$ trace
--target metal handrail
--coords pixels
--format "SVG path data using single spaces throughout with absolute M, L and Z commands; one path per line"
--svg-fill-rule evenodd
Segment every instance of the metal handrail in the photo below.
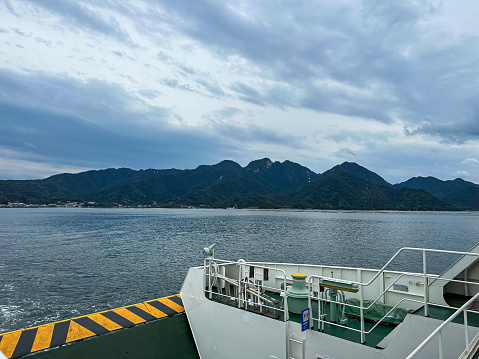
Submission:
M 361 335 L 361 342 L 365 343 L 365 334 L 371 332 L 387 315 L 404 301 L 411 301 L 424 304 L 425 317 L 429 315 L 429 295 L 428 291 L 429 287 L 429 279 L 432 275 L 428 275 L 426 271 L 427 267 L 426 254 L 428 252 L 452 254 L 462 255 L 463 256 L 467 255 L 479 258 L 479 253 L 442 250 L 408 247 L 403 247 L 396 252 L 386 263 L 368 282 L 352 281 L 346 281 L 350 284 L 355 284 L 359 286 L 360 308 L 360 315 L 361 327 L 360 331 Z M 423 256 L 423 271 L 422 276 L 424 279 L 424 301 L 420 301 L 404 298 L 398 303 L 372 328 L 366 332 L 364 325 L 364 309 L 368 309 L 384 295 L 388 292 L 392 285 L 398 281 L 404 275 L 420 276 L 416 273 L 403 273 L 390 285 L 366 308 L 363 305 L 363 288 L 372 284 L 386 269 L 397 256 L 404 251 L 411 251 L 422 252 Z M 468 325 L 467 324 L 467 309 L 479 296 L 478 292 L 425 339 L 406 359 L 412 359 L 439 333 L 441 333 L 443 328 L 462 312 L 464 313 L 466 353 L 469 353 Z M 236 264 L 239 268 L 239 272 L 238 288 L 240 290 L 243 276 L 242 271 L 242 267 L 246 265 L 253 265 L 259 268 L 264 268 L 283 273 L 283 278 L 284 288 L 286 288 L 286 273 L 283 269 L 259 265 L 255 262 L 250 262 L 240 261 L 236 262 L 206 258 L 204 263 L 205 277 L 211 278 L 211 273 L 206 274 L 206 267 L 210 268 L 212 261 L 219 261 L 225 264 Z M 311 299 L 318 300 L 323 300 L 319 298 L 312 298 L 311 292 L 314 294 L 313 281 L 314 278 L 336 281 L 339 279 L 325 276 L 311 275 L 308 281 L 310 289 L 308 295 L 309 304 L 311 307 Z M 287 305 L 287 301 L 284 301 L 284 321 L 289 320 Z M 442 358 L 442 343 L 441 336 L 439 336 L 439 350 L 440 358 Z M 456 281 L 447 278 L 435 277 L 434 280 L 441 279 L 445 279 L 449 281 Z M 477 283 L 466 281 L 460 281 L 465 283 L 478 285 Z M 238 294 L 239 306 L 242 299 L 240 297 L 238 289 Z M 207 267 L 206 263 L 208 260 L 211 262 Z M 321 318 L 317 319 L 311 318 L 317 320 L 321 323 Z M 346 304 L 357 308 L 357 306 Z M 208 287 L 211 288 L 211 282 Z M 339 281 L 345 282 L 340 279 Z
M 426 271 L 427 267 L 426 262 L 426 252 L 443 253 L 465 255 L 471 255 L 479 258 L 479 253 L 443 250 L 409 247 L 403 247 L 398 250 L 386 263 L 368 282 L 348 281 L 351 284 L 357 284 L 359 287 L 360 307 L 361 343 L 365 343 L 365 338 L 364 311 L 363 302 L 363 287 L 369 286 L 371 284 L 382 274 L 393 260 L 403 251 L 411 251 L 422 252 L 423 256 L 423 267 L 424 289 L 424 304 L 425 316 L 429 316 L 428 287 L 428 275 Z M 337 278 L 323 276 L 311 275 L 308 281 L 311 289 L 313 284 L 312 281 L 313 278 L 320 278 L 333 281 L 338 281 Z M 311 290 L 308 295 L 309 306 L 311 304 Z M 378 299 L 385 294 L 386 290 L 378 297 Z M 436 281 L 439 278 L 435 278 Z
M 380 274 L 384 272 L 388 265 L 403 251 L 409 250 L 414 251 L 430 252 L 445 253 L 451 254 L 468 255 L 475 256 L 479 258 L 479 253 L 464 252 L 454 251 L 440 250 L 421 248 L 408 247 L 404 247 L 399 249 L 381 269 L 367 282 L 347 281 L 353 284 L 357 284 L 363 286 L 368 286 L 377 279 Z M 332 278 L 324 276 L 320 277 L 322 278 L 335 281 L 338 278 Z M 439 278 L 435 278 L 435 280 L 437 279 Z
M 363 307 L 363 310 L 367 310 L 371 308 L 383 295 L 387 293 L 392 286 L 397 283 L 400 278 L 405 275 L 412 276 L 421 276 L 421 274 L 404 272 L 389 285 L 376 299 L 369 304 L 369 306 Z M 390 309 L 371 329 L 365 332 L 365 334 L 369 334 L 395 309 L 404 301 L 408 301 L 417 303 L 421 303 L 423 302 L 407 298 L 403 298 Z M 479 285 L 479 283 L 462 281 L 458 280 L 449 280 L 453 282 L 465 283 L 475 285 Z M 352 304 L 344 303 L 344 305 L 354 308 L 360 309 L 362 307 Z M 332 302 L 332 301 L 323 299 L 318 297 L 312 297 L 312 299 L 317 300 Z M 360 332 L 361 331 L 353 328 L 349 328 L 354 331 Z M 322 278 L 324 277 L 318 276 L 310 276 L 316 278 Z M 433 279 L 442 279 L 444 278 L 436 277 Z M 316 320 L 321 321 L 313 317 L 312 320 Z
M 369 334 L 394 310 L 400 306 L 404 302 L 418 303 L 422 305 L 423 301 L 421 301 L 409 298 L 402 298 L 399 302 L 394 305 L 388 312 L 371 327 L 368 331 L 364 331 L 364 334 Z M 401 275 L 386 289 L 383 292 L 378 298 L 368 306 L 362 308 L 366 310 L 370 309 L 373 304 L 384 294 L 400 279 Z M 479 282 L 474 282 L 458 280 L 448 280 L 451 282 L 464 283 L 479 286 Z M 311 299 L 320 301 L 324 301 L 332 303 L 337 303 L 330 300 L 317 297 L 311 296 Z M 321 318 L 317 318 L 311 317 L 311 321 L 317 321 L 319 327 L 321 322 L 325 322 Z M 346 306 L 359 309 L 362 307 L 353 304 L 343 303 Z M 362 331 L 356 328 L 346 327 L 349 330 L 360 333 Z M 454 307 L 435 304 L 435 306 L 452 309 Z M 405 275 L 415 276 L 419 276 L 421 274 L 407 273 L 402 273 Z M 327 323 L 330 325 L 336 326 L 344 328 L 344 326 L 338 324 L 332 323 Z M 444 279 L 446 278 L 437 277 L 437 279 Z M 479 339 L 479 333 L 478 336 Z
M 468 337 L 467 311 L 467 309 L 479 296 L 479 292 L 478 292 L 445 321 L 435 330 L 412 352 L 405 359 L 411 359 L 415 357 L 435 336 L 441 333 L 443 328 L 450 323 L 462 312 L 464 313 L 464 317 L 465 335 L 465 341 L 466 353 L 469 353 L 470 349 L 470 345 Z M 442 358 L 442 342 L 439 338 L 439 358 Z M 438 337 L 441 338 L 441 336 Z
M 220 266 L 221 265 L 232 264 L 239 266 L 238 287 L 238 304 L 240 308 L 242 302 L 246 302 L 246 299 L 241 299 L 240 294 L 242 284 L 247 284 L 242 281 L 243 275 L 242 277 L 241 271 L 243 266 L 249 266 L 254 264 L 249 262 L 241 261 L 230 261 L 207 257 L 204 261 L 204 267 L 205 275 L 210 281 L 212 274 L 210 273 L 206 273 L 206 269 L 211 267 L 211 263 L 221 262 Z M 260 265 L 257 265 L 255 262 L 254 267 L 261 268 L 279 272 L 283 273 L 283 277 L 284 289 L 287 285 L 286 277 L 287 278 L 286 272 L 283 269 Z M 263 305 L 268 308 L 277 309 L 284 313 L 284 321 L 288 321 L 289 319 L 288 305 L 287 301 L 284 301 L 283 309 L 271 307 L 267 305 Z M 211 288 L 211 282 L 208 283 L 208 288 Z M 209 289 L 210 296 L 213 292 Z M 213 276 L 218 277 L 215 273 Z M 251 294 L 256 295 L 256 292 Z M 207 265 L 207 261 L 210 263 Z M 227 295 L 225 296 L 233 298 Z M 205 288 L 206 283 L 204 283 Z

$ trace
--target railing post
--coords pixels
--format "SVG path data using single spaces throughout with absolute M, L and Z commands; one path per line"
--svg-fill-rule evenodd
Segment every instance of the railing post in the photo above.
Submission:
M 291 359 L 290 350 L 291 352 L 291 345 L 290 340 L 291 342 L 292 333 L 290 336 L 289 334 L 286 345 L 287 359 Z
M 311 324 L 313 323 L 312 316 L 312 308 L 311 297 L 314 293 L 314 278 L 311 278 L 310 276 L 309 280 L 308 289 L 309 287 L 308 294 L 308 300 L 309 316 L 309 329 L 311 329 Z
M 423 250 L 423 264 L 424 284 L 424 314 L 427 318 L 429 315 L 428 295 L 428 286 L 427 273 L 426 256 L 426 252 L 427 251 Z
M 452 315 L 445 321 L 441 324 L 420 344 L 405 358 L 407 359 L 411 359 L 415 357 L 436 335 L 440 335 L 444 327 L 453 321 L 453 319 L 457 317 L 460 313 L 465 311 L 479 296 L 479 293 L 477 293 L 471 298 L 461 307 Z M 466 350 L 468 347 L 470 351 L 469 344 L 466 344 Z M 467 343 L 469 342 L 467 333 L 466 335 L 467 337 Z M 467 323 L 465 323 L 465 327 L 467 328 Z
M 464 314 L 464 319 L 465 335 L 466 353 L 468 354 L 470 351 L 469 343 L 468 328 L 468 327 L 467 309 L 467 308 L 463 310 Z
M 465 268 L 464 273 L 464 282 L 465 280 L 464 287 L 464 292 L 466 297 L 470 296 L 469 295 L 468 284 L 467 285 L 468 279 L 468 268 Z
M 438 337 L 439 349 L 439 359 L 443 359 L 443 353 L 442 336 L 442 329 L 439 333 Z
M 386 304 L 386 293 L 384 287 L 385 289 L 385 282 L 384 273 L 383 271 L 379 278 L 380 292 L 381 293 L 382 293 L 381 299 L 383 304 Z
M 243 264 L 239 262 L 239 266 L 238 285 L 238 308 L 241 308 L 241 304 L 242 288 L 242 282 L 243 268 Z
M 360 326 L 361 324 L 360 332 L 361 336 L 360 341 L 361 339 L 361 344 L 365 344 L 366 340 L 365 339 L 365 331 L 363 307 L 363 285 L 359 285 L 360 313 Z M 362 280 L 361 269 L 357 269 L 357 275 L 358 279 L 357 282 L 362 283 Z
M 205 258 L 204 263 L 203 270 L 204 268 L 203 278 L 203 287 L 205 291 L 206 292 L 206 286 L 207 282 L 206 284 L 207 279 L 206 278 L 207 274 L 205 273 L 207 273 L 206 268 L 206 259 Z M 205 294 L 206 297 L 206 293 Z
M 289 321 L 289 314 L 288 305 L 288 301 L 286 293 L 287 288 L 286 275 L 285 273 L 284 275 L 284 280 L 283 278 L 284 288 L 284 295 L 283 300 L 284 306 L 283 304 L 284 316 L 284 322 Z
M 212 295 L 213 295 L 212 291 L 211 282 L 211 261 L 209 261 L 208 268 L 208 281 L 209 295 L 209 299 L 212 299 Z
M 322 324 L 323 326 L 322 317 L 322 313 L 321 309 L 322 305 L 322 298 L 320 282 L 320 278 L 318 276 L 318 298 L 317 302 L 318 306 L 318 331 L 322 332 Z M 322 276 L 322 273 L 321 274 Z

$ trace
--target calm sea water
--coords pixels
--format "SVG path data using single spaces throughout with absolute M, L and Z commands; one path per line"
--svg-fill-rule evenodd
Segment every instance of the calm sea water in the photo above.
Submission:
M 467 251 L 479 240 L 479 212 L 467 213 L 401 213 L 395 212 L 373 213 L 345 213 L 337 212 L 173 209 L 0 209 L 0 332 L 13 330 L 178 293 L 188 267 L 203 264 L 202 248 L 215 241 L 217 258 L 236 260 L 290 262 L 379 268 L 401 247 L 408 246 Z M 417 256 L 404 255 L 394 262 L 393 269 L 421 270 Z M 439 273 L 456 259 L 429 255 L 429 272 Z

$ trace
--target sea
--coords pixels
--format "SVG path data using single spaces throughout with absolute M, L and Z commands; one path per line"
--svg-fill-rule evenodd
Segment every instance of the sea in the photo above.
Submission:
M 184 278 L 189 267 L 202 265 L 204 257 L 201 249 L 216 242 L 215 257 L 232 260 L 287 262 L 371 268 L 380 268 L 402 247 L 432 248 L 459 251 L 469 251 L 479 239 L 479 212 L 391 212 L 321 211 L 210 209 L 144 209 L 24 208 L 0 208 L 0 333 L 51 322 L 179 293 Z M 397 256 L 389 268 L 397 270 L 422 271 L 421 254 L 405 253 Z M 439 274 L 455 261 L 459 256 L 427 254 L 427 272 Z

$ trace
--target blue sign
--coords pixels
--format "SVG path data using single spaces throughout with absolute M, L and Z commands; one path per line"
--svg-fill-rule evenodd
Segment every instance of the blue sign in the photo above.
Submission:
M 307 309 L 302 310 L 302 331 L 304 331 L 310 329 L 310 308 L 305 308 Z

